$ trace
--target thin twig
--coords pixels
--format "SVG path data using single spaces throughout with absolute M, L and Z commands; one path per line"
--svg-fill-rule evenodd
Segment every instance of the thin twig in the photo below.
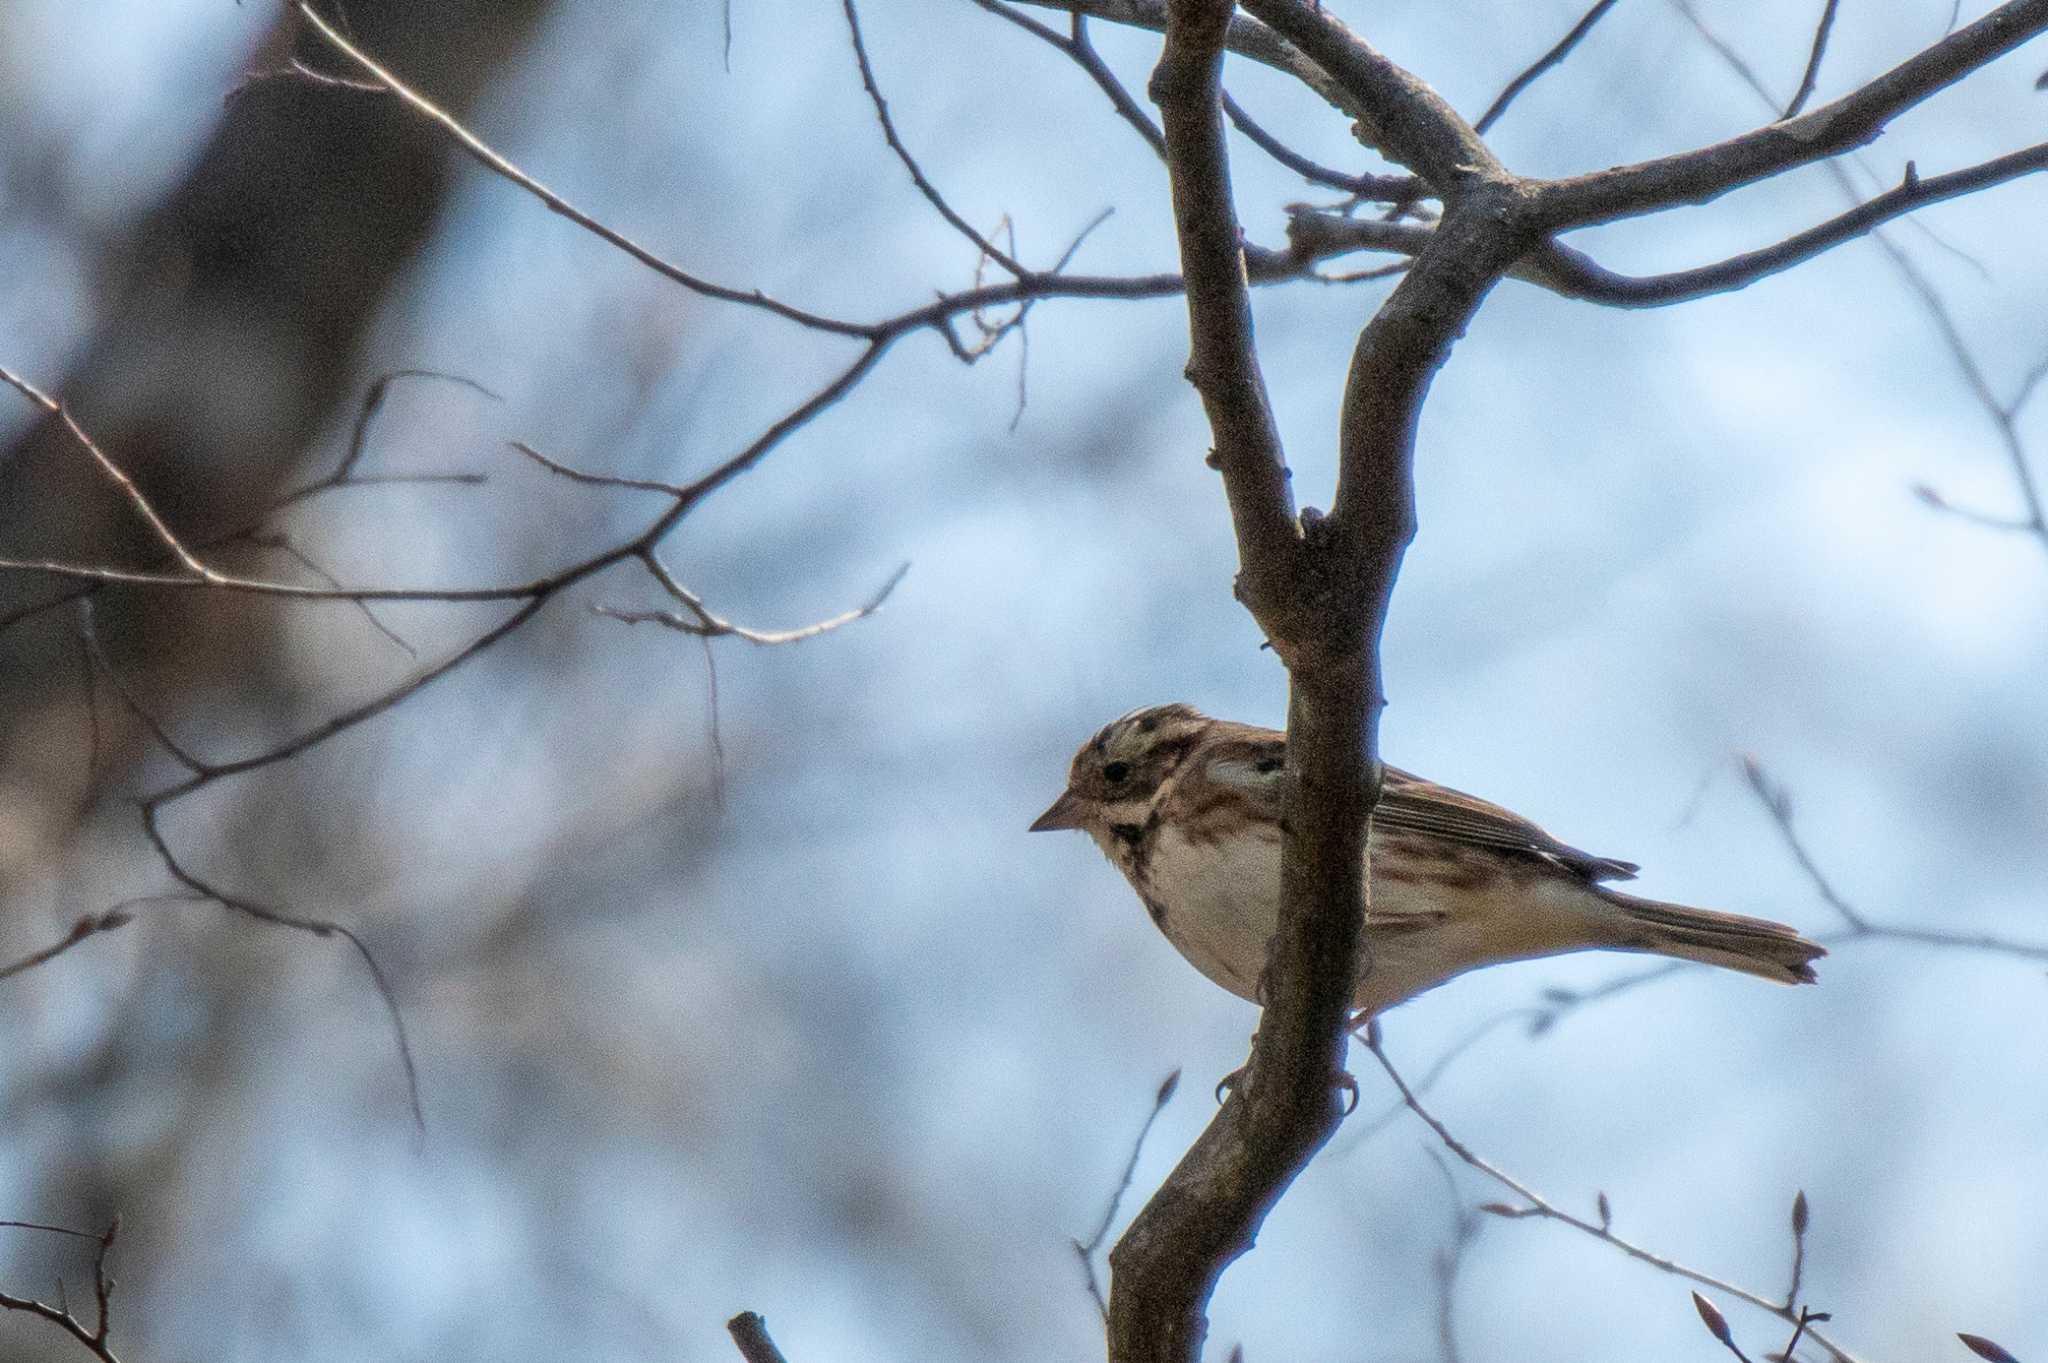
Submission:
M 812 624 L 781 631 L 759 630 L 741 626 L 712 613 L 700 597 L 681 583 L 651 549 L 640 556 L 654 579 L 690 612 L 689 618 L 672 611 L 633 611 L 597 604 L 590 606 L 593 613 L 629 624 L 655 623 L 703 638 L 732 636 L 757 645 L 770 646 L 788 644 L 814 638 L 875 614 L 908 572 L 910 563 L 901 564 L 870 599 L 858 606 Z
M 1107 1304 L 1095 1267 L 1095 1257 L 1107 1240 L 1124 1198 L 1131 1188 L 1138 1163 L 1147 1140 L 1158 1118 L 1175 1093 L 1183 1071 L 1177 1066 L 1157 1087 L 1153 1103 L 1133 1141 L 1118 1181 L 1095 1228 L 1086 1240 L 1076 1238 L 1070 1242 L 1083 1268 L 1087 1289 L 1103 1318 L 1107 1318 Z
M 1786 789 L 1773 780 L 1754 757 L 1743 757 L 1745 777 L 1777 829 L 1785 846 L 1822 899 L 1842 918 L 1846 931 L 1823 935 L 1818 939 L 1831 947 L 1846 942 L 1863 939 L 1904 941 L 1923 945 L 1978 950 L 2029 960 L 2048 961 L 2048 945 L 2030 944 L 1988 934 L 1977 934 L 1874 922 L 1846 901 L 1807 849 L 1794 826 L 1791 799 Z
M 1409 204 L 1428 195 L 1428 187 L 1414 176 L 1352 175 L 1323 166 L 1288 147 L 1259 124 L 1225 90 L 1220 93 L 1221 108 L 1237 130 L 1273 159 L 1311 182 L 1342 190 L 1364 201 Z
M 677 284 L 703 296 L 762 310 L 807 328 L 839 335 L 865 338 L 873 335 L 870 327 L 820 315 L 774 300 L 758 290 L 737 289 L 704 279 L 685 270 L 582 211 L 489 146 L 453 117 L 330 27 L 307 0 L 301 0 L 296 9 L 320 36 L 416 111 L 444 129 L 475 161 L 542 201 L 550 209 Z
M 1052 28 L 998 0 L 973 0 L 979 7 L 1005 20 L 1063 52 L 1096 84 L 1109 99 L 1117 115 L 1136 131 L 1159 158 L 1165 159 L 1165 143 L 1159 127 L 1104 62 L 1087 38 L 1084 19 L 1078 11 L 1072 16 L 1072 36 L 1063 36 Z
M 956 212 L 925 174 L 918 162 L 899 136 L 876 78 L 866 49 L 854 0 L 841 0 L 863 86 L 871 100 L 887 144 L 909 172 L 916 188 L 949 225 L 970 241 L 985 258 L 992 260 L 1018 278 L 1028 278 L 1032 273 L 1010 254 L 1003 251 Z
M 136 484 L 89 436 L 63 404 L 5 368 L 0 366 L 0 379 L 60 421 L 74 442 L 95 461 L 106 478 L 115 485 L 167 550 L 191 573 L 201 580 L 212 581 L 217 575 L 189 551 L 160 516 Z
M 1488 1208 L 1513 1220 L 1534 1217 L 1558 1221 L 1602 1242 L 1651 1267 L 1741 1300 L 1788 1322 L 1797 1320 L 1797 1313 L 1761 1294 L 1693 1268 L 1615 1234 L 1612 1229 L 1564 1210 L 1472 1149 L 1423 1106 L 1385 1052 L 1377 1019 L 1366 1029 L 1363 1042 L 1400 1093 L 1404 1105 L 1429 1127 L 1444 1147 L 1464 1163 L 1515 1193 L 1522 1201 L 1522 1207 L 1491 1204 Z M 1810 1327 L 1806 1333 L 1839 1363 L 1857 1363 L 1854 1355 Z
M 399 485 L 476 485 L 487 481 L 480 473 L 409 473 L 366 475 L 356 471 L 370 426 L 370 419 L 381 404 L 392 379 L 426 377 L 449 380 L 495 398 L 491 391 L 461 376 L 426 370 L 400 370 L 380 376 L 367 391 L 347 449 L 334 470 L 275 497 L 250 518 L 225 530 L 205 536 L 195 548 L 208 551 L 240 541 L 259 542 L 264 526 L 283 511 L 326 493 L 356 488 Z M 52 595 L 0 615 L 0 632 L 58 607 L 90 597 L 108 583 L 107 575 L 97 575 L 85 565 L 68 565 L 72 585 Z M 336 590 L 325 594 L 331 599 L 356 600 L 352 593 Z M 195 585 L 190 579 L 174 578 L 170 583 L 181 587 Z M 216 584 L 233 590 L 234 580 L 224 579 Z M 108 571 L 125 575 L 123 570 Z
M 465 387 L 493 401 L 502 401 L 501 395 L 462 374 L 423 368 L 404 368 L 384 372 L 376 377 L 368 387 L 352 428 L 350 440 L 342 459 L 326 481 L 332 484 L 348 483 L 366 451 L 370 430 L 393 385 L 402 380 L 431 379 Z
M 126 708 L 177 763 L 194 775 L 204 775 L 209 768 L 178 742 L 154 713 L 144 705 L 128 686 L 124 676 L 113 664 L 99 640 L 93 601 L 89 598 L 80 603 L 78 632 L 97 668 L 107 679 Z
M 0 966 L 0 981 L 33 969 L 66 952 L 95 935 L 123 927 L 133 920 L 131 914 L 118 910 L 110 910 L 99 913 L 83 915 L 74 922 L 69 932 L 59 941 L 15 961 Z M 0 1222 L 7 1226 L 25 1223 Z
M 1794 828 L 1790 793 L 1773 780 L 1756 757 L 1744 753 L 1741 763 L 1745 781 L 1769 815 L 1795 860 L 1819 893 L 1851 929 L 1862 929 L 1868 926 L 1863 916 L 1842 897 L 1809 853 Z
M 1447 1073 L 1452 1066 L 1492 1032 L 1504 1024 L 1524 1018 L 1540 1021 L 1545 1015 L 1544 1010 L 1527 1007 L 1500 1012 L 1484 1020 L 1444 1050 L 1415 1085 L 1417 1093 L 1427 1093 Z M 1405 1105 L 1398 1100 L 1369 1120 L 1355 1121 L 1341 1139 L 1345 1150 L 1354 1149 L 1396 1121 L 1405 1109 Z
M 94 1237 L 66 1228 L 22 1222 L 5 1222 L 0 1224 L 19 1226 L 93 1239 L 97 1241 L 92 1268 L 97 1320 L 91 1327 L 76 1317 L 62 1300 L 62 1283 L 58 1284 L 60 1301 L 54 1305 L 33 1299 L 16 1297 L 0 1291 L 0 1309 L 19 1311 L 39 1316 L 63 1329 L 103 1363 L 121 1363 L 108 1342 L 111 1327 L 110 1306 L 115 1281 L 106 1273 L 106 1260 L 118 1233 L 120 1222 L 116 1216 L 102 1233 Z
M 426 1126 L 418 1071 L 396 993 L 381 963 L 356 931 L 337 921 L 297 915 L 223 891 L 183 866 L 164 837 L 158 823 L 158 809 L 167 796 L 161 795 L 142 804 L 141 811 L 145 835 L 171 877 L 198 895 L 249 918 L 323 938 L 338 937 L 348 944 L 366 967 L 387 1014 L 403 1072 L 410 1111 L 418 1135 L 424 1139 Z
M 560 462 L 544 454 L 526 442 L 514 440 L 507 442 L 509 447 L 549 471 L 577 483 L 658 493 L 677 498 L 687 496 L 686 490 L 679 485 L 659 480 L 647 480 L 591 473 Z
M 2000 403 L 1973 350 L 1964 339 L 1944 299 L 1919 267 L 1898 246 L 1879 235 L 1876 242 L 1929 316 L 1976 403 L 1992 423 L 2006 455 L 2024 512 L 1998 526 L 2027 534 L 2048 552 L 2048 500 L 2033 470 L 2017 418 L 2019 407 L 2039 380 L 2030 373 L 2013 403 Z M 1962 508 L 1952 506 L 1937 496 L 1923 499 L 1957 515 L 1970 517 Z M 1976 516 L 1980 523 L 1998 524 L 1989 517 Z
M 222 102 L 224 106 L 232 105 L 248 93 L 263 86 L 280 83 L 307 85 L 325 89 L 384 96 L 390 92 L 380 83 L 352 80 L 325 73 L 295 58 L 280 68 L 249 71 L 223 94 Z
M 1451 1204 L 1451 1240 L 1432 1254 L 1432 1270 L 1436 1292 L 1436 1320 L 1440 1363 L 1459 1363 L 1460 1353 L 1456 1330 L 1456 1289 L 1469 1249 L 1482 1230 L 1482 1215 L 1465 1207 L 1449 1167 L 1434 1149 L 1427 1152 L 1441 1176 Z
M 343 589 L 340 580 L 301 549 L 282 531 L 254 532 L 247 537 L 250 544 L 282 553 L 333 589 Z M 416 662 L 419 655 L 416 648 L 387 624 L 366 602 L 349 602 L 374 629 Z
M 1819 72 L 1838 9 L 1839 0 L 1825 0 L 1823 11 L 1816 26 L 1808 60 L 1795 93 L 1786 107 L 1783 117 L 1789 119 L 1799 114 L 1816 88 Z
M 1613 8 L 1618 0 L 1598 0 L 1560 40 L 1534 63 L 1511 80 L 1473 126 L 1475 131 L 1483 135 L 1496 123 L 1518 96 L 1544 74 L 1563 62 L 1607 12 Z
M 713 759 L 713 776 L 712 793 L 715 807 L 722 811 L 726 804 L 726 756 L 723 742 L 720 709 L 720 697 L 716 653 L 709 635 L 699 637 L 707 671 L 707 733 Z

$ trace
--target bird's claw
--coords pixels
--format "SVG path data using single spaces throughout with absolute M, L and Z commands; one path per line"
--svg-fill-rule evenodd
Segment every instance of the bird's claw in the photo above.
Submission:
M 1360 1099 L 1359 1086 L 1354 1076 L 1340 1066 L 1335 1073 L 1335 1085 L 1345 1096 L 1346 1102 L 1339 1117 L 1347 1118 L 1357 1109 Z
M 1357 1109 L 1360 1099 L 1360 1091 L 1356 1078 L 1340 1066 L 1335 1072 L 1332 1085 L 1344 1095 L 1345 1101 L 1341 1116 L 1348 1117 Z M 1250 1066 L 1245 1066 L 1231 1072 L 1218 1081 L 1214 1091 L 1216 1101 L 1220 1106 L 1239 1088 Z

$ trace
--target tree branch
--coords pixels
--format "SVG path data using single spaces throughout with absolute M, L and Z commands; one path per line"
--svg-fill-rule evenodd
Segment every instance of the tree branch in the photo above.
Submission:
M 1357 100 L 1374 107 L 1397 153 L 1451 185 L 1445 220 L 1407 277 L 1361 334 L 1343 404 L 1336 510 L 1327 519 L 1304 512 L 1297 532 L 1278 441 L 1256 362 L 1220 115 L 1218 75 L 1232 0 L 1174 0 L 1153 91 L 1162 109 L 1190 313 L 1193 380 L 1208 411 L 1240 546 L 1238 592 L 1291 672 L 1280 921 L 1260 987 L 1266 1004 L 1244 1079 L 1113 1251 L 1109 1330 L 1112 1359 L 1188 1363 L 1201 1353 L 1207 1300 L 1225 1266 L 1248 1248 L 1265 1215 L 1341 1118 L 1334 1100 L 1357 972 L 1370 962 L 1363 949 L 1364 843 L 1377 791 L 1378 640 L 1390 589 L 1414 524 L 1410 471 L 1416 415 L 1431 378 L 1483 295 L 1529 243 L 1518 190 L 1457 116 L 1420 82 L 1307 12 L 1258 0 L 1251 7 L 1296 41 L 1346 58 L 1312 51 Z
M 1299 541 L 1288 470 L 1255 351 L 1242 237 L 1232 201 L 1226 146 L 1219 107 L 1222 40 L 1231 7 L 1229 0 L 1191 0 L 1175 5 L 1160 63 L 1151 80 L 1151 92 L 1161 111 L 1190 321 L 1191 352 L 1186 374 L 1201 396 L 1215 439 L 1215 461 L 1223 476 L 1240 554 L 1239 595 L 1261 616 L 1261 603 L 1289 590 Z
M 1362 112 L 1324 69 L 1265 23 L 1242 14 L 1234 14 L 1228 19 L 1224 40 L 1225 49 L 1296 78 L 1338 108 L 1355 117 Z M 1164 33 L 1169 21 L 1170 0 L 1021 0 L 1029 4 L 1129 27 Z
M 1500 163 L 1469 124 L 1427 84 L 1381 55 L 1320 5 L 1306 5 L 1297 0 L 1244 0 L 1244 8 L 1300 49 L 1332 78 L 1361 112 L 1365 136 L 1387 156 L 1417 173 L 1449 202 L 1475 177 L 1503 175 Z
M 1808 60 L 1795 93 L 1785 109 L 1784 117 L 1790 118 L 1799 114 L 1816 88 L 1820 69 L 1838 9 L 1839 0 L 1825 0 L 1822 14 L 1817 22 Z
M 1652 1267 L 1744 1301 L 1787 1322 L 1798 1322 L 1802 1316 L 1795 1302 L 1778 1302 L 1764 1295 L 1683 1264 L 1613 1233 L 1606 1216 L 1597 1222 L 1572 1214 L 1472 1149 L 1423 1106 L 1385 1052 L 1377 1023 L 1371 1024 L 1361 1039 L 1398 1091 L 1405 1106 L 1424 1122 L 1453 1156 L 1522 1198 L 1524 1205 L 1489 1204 L 1481 1208 L 1510 1219 L 1537 1217 L 1557 1221 L 1603 1242 Z M 1804 1333 L 1840 1363 L 1857 1363 L 1853 1355 L 1810 1326 L 1810 1315 Z M 1797 1234 L 1803 1247 L 1804 1225 Z
M 106 1260 L 118 1233 L 120 1222 L 117 1216 L 103 1232 L 96 1236 L 66 1228 L 19 1222 L 0 1223 L 96 1240 L 92 1269 L 97 1318 L 95 1325 L 88 1326 L 63 1303 L 61 1282 L 59 1289 L 60 1302 L 55 1305 L 0 1292 L 0 1309 L 18 1311 L 42 1317 L 61 1328 L 103 1363 L 121 1363 L 109 1344 L 110 1306 L 114 1283 L 105 1270 Z
M 1065 36 L 999 0 L 973 0 L 978 6 L 1040 39 L 1066 55 L 1086 74 L 1109 99 L 1114 110 L 1147 144 L 1163 160 L 1165 153 L 1163 134 L 1102 59 L 1088 39 L 1084 25 L 1085 15 L 1078 6 L 1073 9 L 1071 36 Z
M 927 176 L 898 134 L 868 56 L 854 0 L 842 0 L 842 7 L 863 86 L 870 98 L 886 142 L 910 174 L 916 188 L 945 221 L 977 248 L 981 255 L 994 262 L 1015 277 L 1027 277 L 1031 272 L 990 240 L 957 213 Z
M 1225 90 L 1220 93 L 1223 111 L 1240 133 L 1280 164 L 1302 176 L 1308 181 L 1344 191 L 1360 199 L 1378 202 L 1409 204 L 1425 194 L 1426 187 L 1414 176 L 1352 175 L 1323 166 L 1288 147 L 1260 125 Z
M 1780 172 L 1837 155 L 1877 138 L 1891 119 L 2048 29 L 2048 0 L 2012 0 L 1974 23 L 1958 30 L 1846 96 L 1816 110 L 1707 147 L 1638 164 L 1546 183 L 1540 187 L 1535 213 L 1548 231 L 1647 214 L 1682 203 L 1701 203 Z
M 1513 266 L 1508 275 L 1569 298 L 1626 308 L 1663 307 L 1737 289 L 1791 268 L 1918 209 L 2048 169 L 2048 144 L 2041 144 L 1959 170 L 1923 179 L 1911 170 L 1898 186 L 1822 223 L 1767 246 L 1706 265 L 1650 276 L 1629 276 L 1609 270 L 1580 250 L 1558 243 L 1540 245 Z M 1418 256 L 1438 230 L 1430 226 L 1351 217 L 1329 212 L 1306 210 L 1291 215 L 1288 240 L 1301 259 L 1320 259 L 1352 248 Z
M 1564 36 L 1531 65 L 1515 77 L 1474 124 L 1474 131 L 1482 136 L 1497 123 L 1517 97 L 1543 75 L 1563 62 L 1599 21 L 1611 10 L 1618 0 L 1595 0 L 1595 2 Z

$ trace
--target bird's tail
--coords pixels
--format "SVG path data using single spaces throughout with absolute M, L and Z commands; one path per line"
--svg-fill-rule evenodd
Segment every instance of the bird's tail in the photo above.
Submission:
M 1624 921 L 1614 946 L 1734 969 L 1783 983 L 1812 983 L 1817 978 L 1810 962 L 1827 954 L 1824 947 L 1800 936 L 1793 928 L 1772 921 L 1639 898 L 1598 886 L 1600 897 L 1620 910 Z

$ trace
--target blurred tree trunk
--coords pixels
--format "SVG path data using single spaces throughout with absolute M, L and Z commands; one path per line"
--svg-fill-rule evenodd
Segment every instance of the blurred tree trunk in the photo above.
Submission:
M 379 306 L 432 230 L 460 157 L 440 134 L 384 96 L 268 78 L 236 92 L 188 179 L 109 247 L 98 267 L 102 309 L 72 373 L 23 375 L 60 398 L 183 537 L 196 540 L 238 523 L 333 450 L 306 451 L 335 405 L 359 397 L 358 352 Z M 94 1100 L 109 1089 L 175 1072 L 196 1088 L 236 1082 L 236 1067 L 199 1034 L 167 1039 L 132 1018 L 141 1000 L 109 998 L 99 1054 L 18 1089 L 0 1120 L 63 1112 L 70 1167 L 44 1185 L 61 1191 L 62 1206 L 10 1205 L 5 1212 L 99 1225 L 123 1211 L 122 1274 L 138 1287 L 126 1328 L 143 1335 L 154 1247 L 179 1234 L 185 1140 L 199 1135 L 168 1111 L 157 1138 L 138 1141 L 101 1131 Z M 144 741 L 103 695 L 97 723 L 114 741 L 96 778 L 89 773 L 86 692 L 73 609 L 55 610 L 0 634 L 0 793 L 121 786 Z M 102 633 L 124 665 L 149 676 L 143 694 L 173 715 L 182 696 L 228 685 L 251 697 L 274 693 L 263 677 L 277 656 L 266 643 L 283 613 L 230 595 L 101 592 Z M 167 568 L 162 546 L 54 419 L 41 420 L 0 457 L 0 553 Z M 544 1 L 349 0 L 346 19 L 355 38 L 461 116 L 524 48 L 548 9 Z M 45 894 L 10 894 L 10 867 L 77 864 L 89 831 L 41 809 L 36 833 L 0 827 L 0 905 L 37 919 L 5 934 L 25 949 L 63 929 Z M 231 1014 L 256 1005 L 232 970 L 182 971 L 159 959 L 179 980 L 174 990 L 215 1038 L 240 1036 Z M 340 65 L 287 9 L 253 68 L 282 70 L 294 56 L 325 72 Z M 18 1246 L 23 1281 L 48 1281 L 70 1248 L 45 1236 Z M 0 615 L 57 593 L 68 584 L 15 573 L 0 581 Z M 182 1091 L 173 1100 L 188 1113 L 206 1111 L 207 1093 Z M 66 913 L 102 909 L 57 886 Z M 50 694 L 51 676 L 77 678 L 73 695 Z M 122 831 L 143 858 L 150 855 L 126 821 Z M 163 1055 L 199 1045 L 209 1055 Z
M 58 394 L 181 533 L 197 537 L 249 514 L 300 468 L 304 444 L 354 382 L 357 347 L 378 305 L 428 235 L 459 159 L 437 133 L 384 97 L 286 79 L 256 81 L 231 98 L 213 139 L 187 179 L 101 263 L 103 309 L 92 339 Z M 162 548 L 53 420 L 42 420 L 0 458 L 9 489 L 0 506 L 0 543 L 16 554 L 49 552 L 90 561 L 160 564 Z M 351 0 L 346 16 L 359 40 L 461 115 L 526 43 L 546 7 L 540 0 L 500 4 Z M 147 618 L 126 622 L 157 649 L 192 655 L 189 613 L 218 609 L 194 595 L 156 594 L 147 599 Z M 338 60 L 287 11 L 254 66 L 280 70 L 294 55 L 319 70 L 339 70 Z M 20 652 L 65 646 L 68 616 L 58 629 L 16 630 L 0 640 L 0 679 L 35 675 Z M 0 589 L 0 612 L 62 586 L 14 574 Z M 56 375 L 26 376 L 53 387 Z

